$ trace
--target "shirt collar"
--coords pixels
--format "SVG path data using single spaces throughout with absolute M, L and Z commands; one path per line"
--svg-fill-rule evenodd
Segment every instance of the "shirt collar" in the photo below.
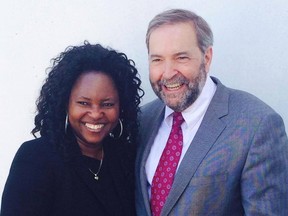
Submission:
M 210 76 L 207 76 L 207 78 L 204 86 L 201 93 L 194 103 L 188 107 L 188 108 L 183 111 L 182 110 L 182 115 L 185 121 L 183 124 L 186 124 L 187 127 L 195 122 L 195 116 L 197 117 L 201 117 L 206 111 L 213 97 L 217 87 L 215 83 L 212 80 Z M 171 114 L 175 111 L 173 110 L 167 106 L 165 106 L 165 112 L 164 121 L 167 125 L 171 127 L 172 125 L 172 116 Z

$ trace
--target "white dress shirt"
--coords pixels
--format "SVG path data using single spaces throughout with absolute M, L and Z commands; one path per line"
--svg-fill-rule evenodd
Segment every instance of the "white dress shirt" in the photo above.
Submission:
M 181 156 L 178 164 L 178 168 L 185 154 L 197 131 L 200 125 L 208 107 L 213 97 L 216 90 L 216 85 L 209 76 L 208 76 L 205 84 L 201 93 L 195 102 L 190 106 L 186 110 L 182 111 L 182 115 L 185 121 L 181 125 L 183 136 L 183 147 Z M 148 189 L 150 196 L 150 185 L 152 184 L 152 180 L 156 171 L 157 166 L 169 136 L 172 126 L 172 122 L 173 118 L 171 114 L 174 112 L 172 109 L 166 106 L 165 109 L 165 114 L 163 122 L 161 124 L 152 146 L 145 166 L 147 178 L 149 184 Z

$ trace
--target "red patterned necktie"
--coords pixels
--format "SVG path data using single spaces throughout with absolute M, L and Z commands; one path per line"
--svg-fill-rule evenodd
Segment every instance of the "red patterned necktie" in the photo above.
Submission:
M 184 120 L 182 116 L 181 112 L 173 112 L 173 122 L 172 129 L 165 147 L 160 158 L 155 174 L 152 181 L 151 192 L 151 202 L 150 200 L 152 215 L 155 216 L 159 216 L 172 186 L 179 160 L 181 155 L 183 143 L 183 138 L 181 126 Z

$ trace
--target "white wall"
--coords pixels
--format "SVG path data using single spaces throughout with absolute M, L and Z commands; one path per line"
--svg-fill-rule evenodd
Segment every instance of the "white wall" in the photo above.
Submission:
M 99 42 L 106 46 L 110 46 L 127 54 L 129 58 L 134 59 L 139 70 L 143 81 L 143 88 L 147 91 L 143 104 L 155 97 L 150 87 L 148 79 L 147 55 L 145 45 L 145 34 L 148 23 L 152 17 L 165 9 L 174 8 L 184 8 L 193 10 L 201 15 L 210 23 L 215 36 L 214 56 L 211 74 L 220 78 L 222 82 L 228 86 L 248 91 L 254 94 L 266 102 L 282 115 L 287 126 L 288 124 L 288 98 L 287 89 L 288 79 L 286 75 L 288 68 L 287 54 L 288 46 L 288 4 L 286 0 L 244 0 L 240 1 L 232 0 L 177 0 L 150 0 L 140 1 L 128 0 L 113 0 L 13 0 L 5 1 L 1 0 L 0 15 L 0 90 L 0 122 L 1 126 L 0 135 L 0 196 L 7 177 L 10 165 L 15 153 L 22 142 L 32 138 L 30 132 L 33 126 L 33 119 L 35 107 L 35 101 L 45 75 L 45 69 L 49 66 L 51 58 L 56 56 L 69 45 L 79 45 L 86 39 L 91 43 Z

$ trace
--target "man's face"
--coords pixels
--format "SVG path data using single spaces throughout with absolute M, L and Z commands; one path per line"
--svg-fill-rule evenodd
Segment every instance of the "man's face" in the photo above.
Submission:
M 151 33 L 149 41 L 149 76 L 152 87 L 156 95 L 163 100 L 166 105 L 176 111 L 183 111 L 193 103 L 198 97 L 205 83 L 212 57 L 212 49 L 210 46 L 203 55 L 198 46 L 196 35 L 192 23 L 176 23 L 178 24 L 164 25 L 157 28 Z

